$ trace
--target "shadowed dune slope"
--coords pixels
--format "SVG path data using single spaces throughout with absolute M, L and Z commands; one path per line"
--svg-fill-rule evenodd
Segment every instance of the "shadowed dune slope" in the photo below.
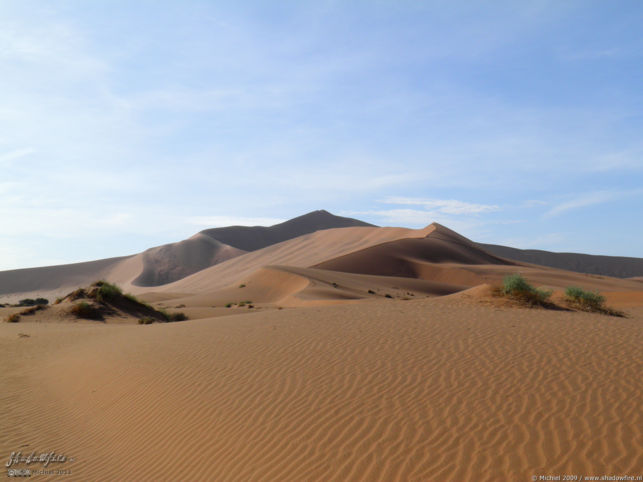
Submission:
M 513 265 L 517 263 L 494 256 L 479 248 L 475 244 L 456 233 L 438 224 L 432 224 L 436 228 L 423 239 L 402 239 L 374 246 L 317 264 L 315 268 L 354 273 L 417 278 L 422 276 L 422 265 L 429 263 L 451 263 L 469 265 Z
M 222 243 L 203 234 L 200 233 L 183 241 L 149 249 L 143 253 L 143 271 L 132 283 L 139 286 L 156 286 L 179 280 L 200 270 L 246 253 L 244 251 Z
M 320 230 L 347 227 L 374 227 L 374 225 L 351 218 L 336 216 L 324 210 L 318 210 L 269 227 L 259 226 L 248 227 L 244 226 L 236 226 L 208 229 L 201 232 L 203 234 L 226 244 L 244 251 L 254 251 L 278 243 Z
M 526 250 L 498 245 L 475 243 L 481 248 L 495 255 L 518 261 L 583 273 L 602 275 L 620 278 L 643 277 L 643 258 L 608 256 L 573 253 L 558 253 L 539 250 Z

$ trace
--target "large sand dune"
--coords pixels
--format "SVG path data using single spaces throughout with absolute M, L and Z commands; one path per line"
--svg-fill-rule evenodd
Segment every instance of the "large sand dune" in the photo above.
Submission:
M 270 227 L 255 226 L 235 226 L 205 230 L 186 240 L 149 249 L 137 255 L 74 264 L 5 271 L 0 271 L 0 299 L 18 299 L 22 297 L 41 297 L 54 298 L 99 279 L 104 279 L 129 287 L 151 287 L 173 282 L 199 271 L 245 253 L 320 230 L 343 227 L 375 227 L 358 220 L 333 215 L 321 209 Z
M 14 287 L 58 290 L 101 277 L 116 281 L 158 307 L 184 310 L 192 319 L 182 323 L 136 324 L 138 311 L 117 310 L 99 322 L 70 322 L 71 299 L 12 323 L 0 323 L 0 409 L 0 454 L 55 451 L 75 459 L 47 468 L 70 470 L 64 480 L 372 480 L 465 481 L 531 480 L 536 475 L 643 475 L 642 343 L 643 289 L 640 280 L 583 274 L 499 258 L 445 227 L 435 224 L 419 230 L 362 226 L 319 230 L 248 252 L 202 233 L 186 241 L 126 258 L 18 272 L 0 279 Z M 609 303 L 626 312 L 626 319 L 577 311 L 520 308 L 492 297 L 491 285 L 518 271 L 534 284 L 561 290 L 570 285 L 603 291 Z M 150 285 L 180 275 L 182 279 L 159 286 L 136 286 L 142 272 Z M 2 318 L 23 308 L 0 307 Z M 187 274 L 204 263 L 212 266 Z
M 257 270 L 269 265 L 285 265 L 299 267 L 308 267 L 328 259 L 368 247 L 397 239 L 417 237 L 421 238 L 433 230 L 434 225 L 420 230 L 400 228 L 354 227 L 322 230 L 245 254 L 196 273 L 179 281 L 158 287 L 158 291 L 165 292 L 192 293 L 209 292 L 228 287 L 237 282 L 242 283 Z

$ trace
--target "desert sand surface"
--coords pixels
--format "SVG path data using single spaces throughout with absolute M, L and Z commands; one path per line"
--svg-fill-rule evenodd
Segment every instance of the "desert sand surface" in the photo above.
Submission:
M 65 480 L 373 480 L 464 481 L 533 480 L 533 476 L 643 475 L 643 355 L 643 284 L 636 280 L 578 273 L 501 258 L 438 223 L 419 230 L 362 226 L 325 229 L 233 256 L 172 283 L 142 288 L 133 282 L 146 266 L 143 254 L 121 259 L 96 270 L 152 306 L 143 305 L 120 293 L 104 306 L 97 296 L 101 283 L 86 287 L 82 299 L 77 292 L 44 309 L 0 306 L 0 320 L 21 312 L 19 323 L 0 322 L 1 387 L 0 451 L 8 461 L 11 453 L 55 452 L 71 459 L 47 466 L 48 470 L 66 470 Z M 498 296 L 497 288 L 505 275 L 519 272 L 532 284 L 553 290 L 554 309 L 530 308 Z M 624 312 L 624 317 L 580 311 L 563 303 L 566 285 L 602 291 L 611 307 Z M 102 308 L 104 315 L 100 321 L 79 320 L 70 314 L 80 299 Z M 190 320 L 168 324 L 154 308 L 185 313 Z M 18 464 L 43 480 L 59 478 L 36 473 L 43 466 Z M 183 243 L 182 262 L 190 259 L 190 244 Z M 151 324 L 137 324 L 141 316 L 156 317 Z M 205 240 L 206 247 L 224 245 Z
M 55 467 L 72 471 L 64 480 L 530 480 L 534 474 L 642 474 L 643 430 L 641 359 L 643 309 L 633 307 L 625 319 L 586 313 L 507 308 L 485 305 L 458 294 L 445 297 L 405 301 L 387 299 L 368 303 L 277 310 L 185 322 L 144 326 L 107 324 L 35 323 L 1 324 L 3 406 L 0 452 L 54 450 L 75 459 Z

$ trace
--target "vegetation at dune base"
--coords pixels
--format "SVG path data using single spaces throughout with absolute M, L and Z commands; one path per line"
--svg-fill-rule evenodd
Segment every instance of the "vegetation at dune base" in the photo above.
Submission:
M 46 305 L 38 304 L 40 305 L 33 306 L 25 309 L 20 312 L 20 315 L 25 315 L 30 316 L 28 315 L 33 315 L 38 311 L 47 309 Z
M 549 306 L 550 304 L 548 300 L 552 294 L 552 290 L 545 290 L 536 288 L 532 286 L 519 274 L 514 274 L 505 277 L 503 280 L 502 294 L 530 306 Z
M 73 305 L 70 310 L 70 313 L 77 317 L 77 318 L 93 320 L 102 320 L 103 318 L 101 311 L 97 307 L 90 304 L 86 302 L 80 302 Z
M 49 303 L 48 299 L 44 298 L 37 298 L 35 299 L 27 298 L 19 301 L 18 306 L 31 306 L 46 305 Z
M 605 297 L 598 292 L 594 292 L 586 291 L 578 287 L 571 286 L 566 288 L 565 293 L 566 301 L 572 306 L 581 310 L 601 313 L 616 316 L 623 317 L 624 313 L 605 306 Z
M 7 317 L 6 321 L 10 323 L 16 323 L 20 321 L 20 314 L 16 313 L 13 314 Z
M 109 301 L 113 301 L 117 299 L 123 295 L 122 290 L 116 285 L 103 280 L 94 283 L 94 285 L 99 288 L 96 293 L 96 301 L 101 302 Z
M 154 323 L 159 321 L 152 317 L 145 317 L 138 320 L 138 324 L 141 324 L 146 325 Z

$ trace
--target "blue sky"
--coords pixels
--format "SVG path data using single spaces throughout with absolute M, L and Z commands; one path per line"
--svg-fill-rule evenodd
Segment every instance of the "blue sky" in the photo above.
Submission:
M 0 270 L 63 263 L 136 253 L 152 246 L 183 239 L 207 227 L 234 224 L 272 224 L 319 208 L 383 225 L 421 227 L 435 220 L 475 240 L 527 248 L 643 257 L 643 36 L 643 3 L 636 1 L 431 2 L 379 1 L 254 2 L 160 1 L 20 1 L 0 1 Z

